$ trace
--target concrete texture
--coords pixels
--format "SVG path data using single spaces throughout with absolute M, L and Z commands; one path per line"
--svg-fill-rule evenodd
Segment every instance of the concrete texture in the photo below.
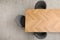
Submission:
M 60 0 L 44 0 L 47 4 L 47 9 L 60 9 Z
M 60 33 L 48 33 L 46 38 L 44 39 L 38 39 L 31 33 L 26 33 L 24 32 L 24 28 L 22 28 L 22 27 L 17 25 L 16 21 L 16 17 L 19 15 L 24 15 L 26 9 L 30 8 L 34 8 L 34 6 L 37 1 L 38 0 L 0 0 L 0 40 L 59 40 L 60 38 Z M 47 8 L 60 8 L 59 5 L 60 7 L 59 2 L 60 4 L 59 0 L 58 1 L 56 0 L 48 0 L 50 1 L 46 0 L 45 0 L 47 4 Z M 56 2 L 56 3 L 55 4 L 55 2 Z M 56 5 L 57 5 L 57 6 L 56 7 Z

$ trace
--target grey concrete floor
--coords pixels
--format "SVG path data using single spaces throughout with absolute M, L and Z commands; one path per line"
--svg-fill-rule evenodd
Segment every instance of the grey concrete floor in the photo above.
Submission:
M 26 9 L 30 8 L 34 8 L 35 3 L 39 0 L 0 0 L 0 40 L 60 40 L 60 33 L 48 33 L 46 38 L 44 39 L 38 39 L 31 33 L 25 33 L 24 28 L 22 28 L 22 27 L 17 25 L 16 21 L 16 17 L 19 15 L 26 15 L 24 14 Z M 59 10 L 60 6 L 60 0 L 56 1 L 58 0 L 48 0 L 50 1 L 46 0 L 45 1 L 47 4 L 47 9 L 52 8 L 58 8 Z

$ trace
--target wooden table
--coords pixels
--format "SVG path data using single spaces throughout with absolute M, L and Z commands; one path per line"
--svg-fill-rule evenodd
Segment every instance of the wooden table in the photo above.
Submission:
M 26 14 L 25 27 L 25 32 L 60 32 L 60 9 L 28 9 L 27 11 L 26 9 Z

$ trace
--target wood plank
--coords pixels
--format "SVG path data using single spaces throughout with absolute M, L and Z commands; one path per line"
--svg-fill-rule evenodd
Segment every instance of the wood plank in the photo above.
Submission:
M 26 9 L 26 14 L 25 27 L 25 32 L 60 32 L 60 9 L 28 9 L 27 11 Z

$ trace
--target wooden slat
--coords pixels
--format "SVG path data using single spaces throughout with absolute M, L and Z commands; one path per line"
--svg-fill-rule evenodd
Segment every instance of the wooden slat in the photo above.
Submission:
M 28 9 L 27 11 L 26 9 L 26 14 L 25 27 L 25 32 L 60 32 L 60 9 Z

